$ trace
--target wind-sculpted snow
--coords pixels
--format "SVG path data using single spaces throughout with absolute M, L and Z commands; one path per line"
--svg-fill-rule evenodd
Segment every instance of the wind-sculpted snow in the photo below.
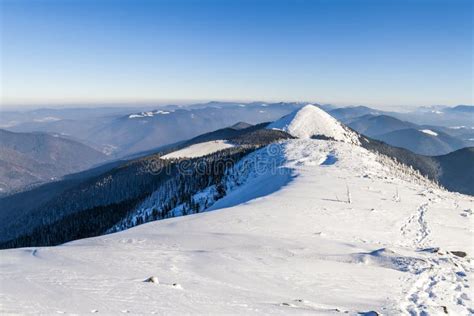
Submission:
M 209 211 L 229 207 L 241 204 L 257 198 L 267 196 L 277 191 L 289 183 L 294 176 L 293 170 L 285 166 L 285 143 L 276 143 L 265 147 L 249 155 L 232 168 L 224 180 L 226 190 L 228 193 L 224 198 L 218 201 L 207 210 Z
M 447 192 L 406 166 L 350 143 L 307 139 L 296 139 L 262 148 L 244 157 L 225 176 L 226 194 L 208 209 L 213 211 L 148 223 L 122 232 L 74 242 L 57 247 L 2 250 L 0 265 L 0 313 L 5 314 L 88 314 L 92 311 L 102 314 L 210 314 L 214 315 L 293 314 L 355 315 L 372 311 L 382 315 L 472 315 L 474 311 L 472 291 L 473 281 L 473 219 L 474 199 L 468 196 Z M 210 195 L 204 191 L 194 197 L 206 198 Z M 143 281 L 155 276 L 160 283 Z M 263 192 L 268 189 L 263 195 L 251 196 L 252 191 Z

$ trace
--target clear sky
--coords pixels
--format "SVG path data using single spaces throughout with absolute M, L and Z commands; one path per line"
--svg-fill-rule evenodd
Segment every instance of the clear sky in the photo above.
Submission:
M 179 100 L 222 100 L 309 101 L 340 104 L 395 105 L 473 104 L 473 1 L 469 0 L 285 0 L 208 0 L 130 1 L 110 0 L 1 0 L 1 89 L 3 105 L 29 103 L 133 102 Z

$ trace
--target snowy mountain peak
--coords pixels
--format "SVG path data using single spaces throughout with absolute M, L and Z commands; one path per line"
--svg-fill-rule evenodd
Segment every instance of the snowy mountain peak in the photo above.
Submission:
M 284 131 L 297 138 L 304 138 L 319 137 L 333 139 L 339 141 L 356 144 L 360 144 L 357 133 L 352 131 L 323 110 L 316 106 L 309 104 L 300 109 L 270 124 L 267 128 L 280 130 Z

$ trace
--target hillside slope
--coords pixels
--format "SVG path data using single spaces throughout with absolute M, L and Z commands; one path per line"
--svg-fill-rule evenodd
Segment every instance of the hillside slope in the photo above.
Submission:
M 411 128 L 417 125 L 412 123 L 402 121 L 390 116 L 386 115 L 372 115 L 368 114 L 357 118 L 349 123 L 348 122 L 348 126 L 360 133 L 370 137 L 391 132 L 398 130 L 404 129 Z
M 20 189 L 26 186 L 48 181 L 61 176 L 86 169 L 107 159 L 106 155 L 90 147 L 78 142 L 72 140 L 43 133 L 15 133 L 0 129 L 0 193 L 7 193 L 13 190 Z
M 229 128 L 212 132 L 154 153 L 124 161 L 109 164 L 92 170 L 68 177 L 53 186 L 38 187 L 29 192 L 23 192 L 0 200 L 0 247 L 5 248 L 35 245 L 54 245 L 80 238 L 95 236 L 105 233 L 109 228 L 133 212 L 136 204 L 141 202 L 155 191 L 165 188 L 167 200 L 166 211 L 162 210 L 153 216 L 145 217 L 142 222 L 170 217 L 169 208 L 186 201 L 186 205 L 196 212 L 195 205 L 189 200 L 189 196 L 198 189 L 219 182 L 226 168 L 247 153 L 259 147 L 291 136 L 284 132 L 264 129 L 266 123 L 238 130 Z M 224 148 L 215 145 L 214 141 L 222 139 L 227 136 Z M 212 172 L 202 174 L 198 166 Z M 184 151 L 184 156 L 197 158 L 180 160 Z M 25 199 L 29 199 L 29 203 L 24 203 Z M 234 145 L 228 146 L 229 142 Z
M 422 129 L 420 130 L 412 128 L 406 129 L 398 130 L 379 135 L 373 137 L 394 146 L 405 148 L 415 153 L 423 155 L 433 156 L 446 154 L 462 148 L 467 145 L 461 140 L 439 131 L 435 131 L 428 129 Z
M 408 168 L 353 144 L 323 140 L 299 139 L 271 145 L 248 155 L 228 173 L 226 184 L 228 195 L 210 207 L 215 211 L 149 223 L 119 233 L 78 241 L 52 248 L 26 248 L 1 251 L 0 274 L 2 312 L 26 314 L 78 313 L 189 314 L 346 314 L 353 315 L 373 311 L 383 314 L 437 314 L 470 315 L 474 310 L 471 289 L 473 285 L 472 240 L 473 198 L 443 191 Z M 142 282 L 153 275 L 160 283 Z M 459 257 L 457 251 L 467 252 L 467 257 Z
M 452 184 L 447 188 L 453 191 L 462 192 L 462 193 L 474 195 L 474 147 L 467 147 L 442 156 L 432 157 L 441 165 L 441 173 L 439 177 L 441 182 Z

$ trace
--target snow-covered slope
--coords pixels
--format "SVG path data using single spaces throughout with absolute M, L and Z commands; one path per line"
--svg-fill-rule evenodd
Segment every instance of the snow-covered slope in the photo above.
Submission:
M 249 155 L 236 165 L 227 178 L 227 195 L 209 208 L 215 211 L 145 224 L 119 233 L 73 242 L 62 246 L 47 248 L 5 250 L 0 252 L 0 314 L 87 314 L 93 312 L 114 315 L 121 313 L 144 314 L 307 314 L 352 315 L 372 311 L 387 315 L 439 315 L 446 311 L 451 315 L 468 315 L 474 312 L 472 291 L 473 281 L 473 198 L 444 191 L 407 168 L 350 143 L 307 139 L 296 139 L 268 146 Z M 157 277 L 160 283 L 142 282 L 152 276 Z M 456 251 L 467 252 L 467 257 L 456 256 Z
M 323 110 L 313 105 L 309 104 L 302 108 L 270 124 L 267 128 L 281 130 L 286 132 L 297 138 L 309 138 L 316 136 L 328 138 L 349 143 L 360 144 L 357 134 L 346 127 Z
M 161 158 L 165 159 L 182 158 L 194 158 L 204 156 L 224 149 L 236 146 L 224 140 L 215 140 L 217 141 L 212 141 L 195 144 L 176 151 L 170 153 L 161 157 Z

